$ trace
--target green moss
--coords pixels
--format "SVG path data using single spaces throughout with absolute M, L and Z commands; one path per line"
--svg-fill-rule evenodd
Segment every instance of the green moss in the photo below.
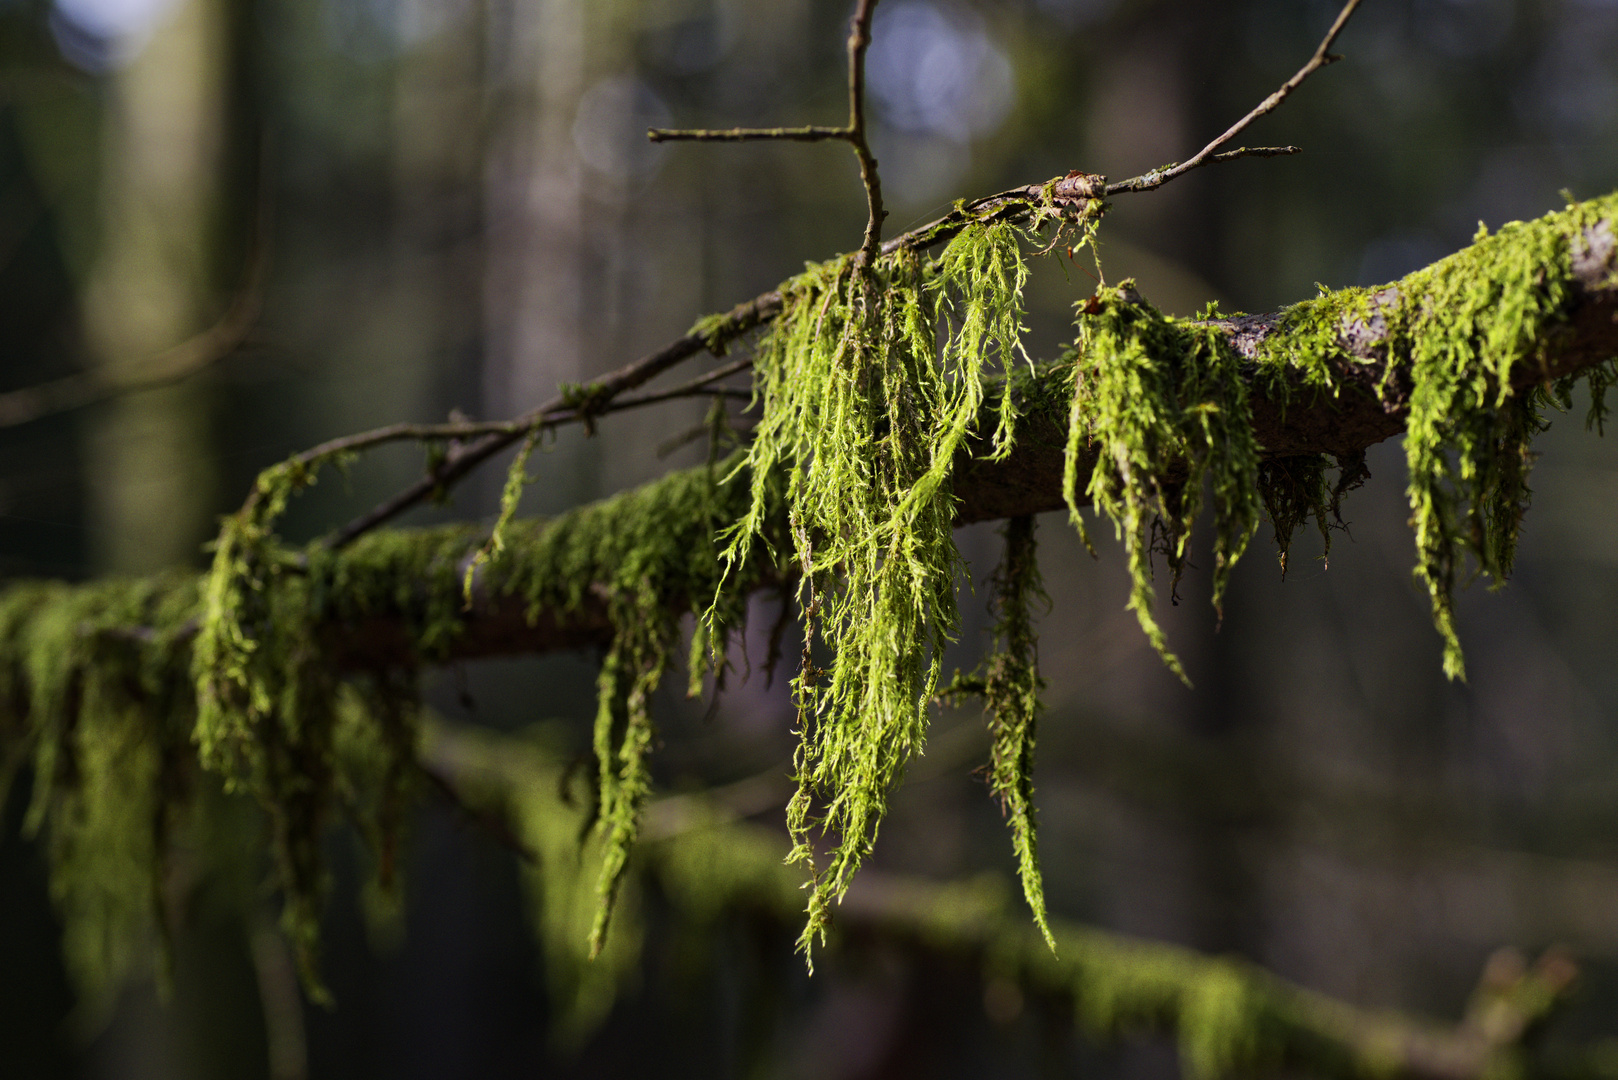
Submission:
M 473 583 L 478 569 L 492 558 L 498 557 L 505 547 L 505 532 L 514 518 L 524 490 L 529 480 L 526 469 L 541 433 L 536 429 L 528 435 L 510 464 L 501 496 L 498 516 L 487 540 L 468 563 L 464 576 L 464 591 L 468 604 L 472 599 Z
M 1021 355 L 1021 292 L 1026 276 L 1018 230 L 1003 224 L 974 224 L 957 234 L 934 265 L 906 250 L 880 260 L 868 276 L 845 259 L 812 267 L 782 288 L 784 310 L 757 349 L 754 372 L 763 414 L 747 458 L 754 478 L 751 506 L 731 534 L 726 563 L 746 558 L 761 539 L 761 521 L 773 503 L 776 477 L 783 475 L 793 548 L 802 576 L 801 598 L 807 631 L 803 663 L 794 684 L 802 736 L 795 762 L 799 789 L 787 808 L 794 860 L 809 867 L 813 882 L 802 949 L 824 933 L 831 904 L 841 897 L 876 835 L 890 789 L 924 740 L 942 649 L 957 627 L 956 590 L 960 561 L 952 536 L 953 504 L 948 485 L 956 454 L 976 425 L 992 363 L 1010 370 Z M 1011 447 L 1015 398 L 1002 394 L 991 454 L 1004 455 Z M 811 833 L 834 838 L 828 865 L 817 866 Z
M 1178 575 L 1205 490 L 1211 498 L 1215 530 L 1214 600 L 1267 508 L 1284 562 L 1291 537 L 1312 516 L 1327 542 L 1342 493 L 1364 475 L 1357 460 L 1341 460 L 1332 486 L 1325 456 L 1260 459 L 1239 361 L 1216 327 L 1162 316 L 1124 286 L 1101 289 L 1083 311 L 1072 363 L 1039 373 L 1022 361 L 1020 296 L 1026 270 L 1016 230 L 982 221 L 964 229 L 933 263 L 903 251 L 862 272 L 843 259 L 811 268 L 782 288 L 782 311 L 755 358 L 764 417 L 748 450 L 541 524 L 514 521 L 528 451 L 515 461 L 492 534 L 467 527 L 370 533 L 342 552 L 282 546 L 275 523 L 322 463 L 290 463 L 265 472 L 246 507 L 224 523 L 209 574 L 82 585 L 18 584 L 0 595 L 0 780 L 30 760 L 36 784 L 27 824 L 46 838 L 71 968 L 84 987 L 105 991 L 161 953 L 164 867 L 176 831 L 197 823 L 200 790 L 223 813 L 196 761 L 263 807 L 287 930 L 315 993 L 325 829 L 346 811 L 374 851 L 380 888 L 396 887 L 398 840 L 419 782 L 417 669 L 452 655 L 468 604 L 519 598 L 531 617 L 586 622 L 602 631 L 593 802 L 577 793 L 566 814 L 536 788 L 510 805 L 544 868 L 542 934 L 571 941 L 566 991 L 583 1017 L 601 1016 L 639 944 L 634 921 L 608 939 L 609 918 L 631 898 L 630 854 L 651 789 L 652 694 L 671 664 L 683 613 L 704 611 L 691 644 L 691 690 L 724 674 L 722 656 L 755 587 L 791 578 L 781 560 L 789 546 L 800 573 L 807 638 L 795 688 L 802 734 L 789 818 L 793 857 L 814 876 L 802 946 L 815 942 L 877 834 L 889 792 L 924 741 L 941 651 L 956 630 L 961 564 L 952 536 L 954 461 L 982 423 L 986 457 L 1005 456 L 1024 416 L 1066 407 L 1068 496 L 1084 463 L 1096 461 L 1085 491 L 1128 548 L 1132 607 L 1152 641 L 1178 671 L 1151 613 L 1153 554 Z M 1379 347 L 1409 360 L 1360 381 L 1411 412 L 1406 443 L 1420 579 L 1446 642 L 1446 670 L 1461 673 L 1451 597 L 1469 559 L 1497 581 L 1509 572 L 1528 489 L 1529 443 L 1548 404 L 1568 405 L 1574 380 L 1514 390 L 1559 331 L 1572 296 L 1570 243 L 1593 222 L 1618 216 L 1617 195 L 1516 225 L 1386 291 L 1335 293 L 1289 309 L 1245 373 L 1295 409 L 1350 390 L 1328 359 L 1341 353 L 1345 326 L 1381 327 Z M 1054 935 L 1041 896 L 1031 781 L 1039 683 L 1030 605 L 1039 595 L 1031 521 L 1013 522 L 996 584 L 998 648 L 980 679 L 955 684 L 986 696 L 993 740 L 989 783 L 1006 810 L 1025 895 L 1047 940 Z M 1224 1076 L 1264 1057 L 1252 980 L 1234 967 L 1155 975 L 1149 961 L 1065 968 L 1097 1017 L 1172 1009 L 1192 1073 Z M 706 919 L 734 894 L 798 903 L 781 870 L 727 862 L 722 829 L 711 847 L 666 864 L 665 889 Z M 992 904 L 965 889 L 913 922 L 942 938 L 961 933 Z M 1611 362 L 1588 370 L 1591 426 L 1602 426 Z M 704 335 L 737 334 L 759 318 L 756 306 L 705 323 Z M 833 841 L 825 866 L 811 852 L 817 829 Z M 377 628 L 393 636 L 367 658 Z
M 1164 316 L 1141 299 L 1130 281 L 1116 288 L 1100 288 L 1092 302 L 1081 309 L 1064 483 L 1074 524 L 1084 533 L 1077 506 L 1080 461 L 1087 449 L 1096 459 L 1084 492 L 1099 513 L 1109 517 L 1126 548 L 1132 587 L 1128 604 L 1155 649 L 1182 680 L 1186 675 L 1153 616 L 1152 554 L 1162 554 L 1177 582 L 1185 563 L 1191 528 L 1200 513 L 1205 483 L 1212 495 L 1214 519 L 1213 604 L 1219 607 L 1231 567 L 1244 551 L 1259 521 L 1258 450 L 1238 357 L 1218 328 Z
M 1334 523 L 1341 524 L 1337 502 L 1325 476 L 1332 463 L 1326 454 L 1308 454 L 1266 458 L 1261 462 L 1258 477 L 1259 488 L 1266 512 L 1271 522 L 1282 575 L 1286 574 L 1291 543 L 1295 534 L 1313 516 L 1323 544 L 1323 559 L 1329 556 L 1331 544 L 1331 528 Z
M 1531 493 L 1527 484 L 1533 437 L 1545 428 L 1544 407 L 1552 401 L 1550 388 L 1541 385 L 1518 391 L 1511 384 L 1515 374 L 1540 364 L 1573 299 L 1571 249 L 1584 229 L 1603 219 L 1618 219 L 1618 196 L 1612 194 L 1527 223 L 1511 222 L 1491 237 L 1481 229 L 1472 246 L 1399 282 L 1397 303 L 1387 315 L 1389 348 L 1410 358 L 1411 391 L 1405 443 L 1413 524 L 1417 548 L 1416 578 L 1430 597 L 1435 623 L 1443 639 L 1445 674 L 1462 678 L 1465 668 L 1454 622 L 1454 591 L 1470 556 L 1477 572 L 1501 582 L 1511 573 L 1519 527 Z M 1599 403 L 1606 368 L 1593 375 Z
M 991 755 L 988 773 L 989 787 L 1009 822 L 1022 888 L 1036 923 L 1053 949 L 1039 864 L 1032 780 L 1037 722 L 1041 707 L 1040 693 L 1044 684 L 1038 672 L 1037 640 L 1032 621 L 1032 606 L 1047 601 L 1039 575 L 1033 517 L 1025 516 L 1011 519 L 1004 530 L 1005 552 L 994 577 L 997 649 L 987 664 L 984 695 L 990 718 Z
M 638 884 L 632 880 L 619 882 L 613 932 L 598 953 L 592 953 L 591 936 L 602 906 L 598 890 L 603 833 L 592 827 L 594 795 L 586 773 L 564 767 L 567 757 L 557 731 L 540 727 L 515 736 L 429 723 L 424 732 L 427 758 L 450 765 L 452 777 L 464 795 L 502 814 L 528 854 L 522 877 L 535 936 L 544 953 L 544 972 L 553 1016 L 551 1037 L 566 1048 L 573 1048 L 598 1029 L 618 996 L 633 985 L 644 938 Z
M 529 446 L 513 463 L 495 530 L 480 547 L 472 527 L 370 533 L 339 553 L 317 545 L 299 553 L 278 544 L 272 530 L 291 495 L 313 478 L 311 469 L 282 466 L 260 478 L 257 497 L 225 524 L 204 587 L 205 600 L 195 651 L 198 754 L 234 790 L 253 794 L 267 811 L 284 899 L 284 927 L 297 949 L 307 985 L 318 995 L 318 921 L 327 879 L 321 852 L 323 831 L 341 808 L 354 808 L 375 849 L 381 885 L 392 882 L 405 806 L 415 783 L 416 666 L 445 659 L 462 630 L 462 610 L 475 595 L 523 597 L 533 618 L 582 619 L 587 609 L 603 609 L 611 631 L 601 671 L 595 733 L 599 782 L 597 905 L 589 948 L 599 952 L 651 778 L 648 757 L 653 731 L 648 700 L 668 668 L 681 614 L 714 596 L 722 572 L 713 537 L 741 514 L 749 491 L 745 481 L 720 488 L 719 465 L 677 474 L 632 493 L 567 514 L 547 526 L 512 522 Z M 733 595 L 716 607 L 706 631 L 721 640 L 738 621 L 761 570 L 750 564 L 736 569 Z M 382 624 L 394 635 L 378 659 L 389 667 L 364 675 L 366 628 Z M 693 643 L 693 683 L 698 684 L 707 659 L 706 636 Z M 495 559 L 510 536 L 520 539 L 520 556 Z M 338 640 L 350 642 L 355 655 L 337 659 L 330 649 Z M 344 768 L 365 775 L 363 784 L 345 780 Z
M 590 936 L 592 953 L 602 949 L 613 904 L 652 784 L 648 756 L 654 733 L 648 700 L 665 673 L 679 638 L 678 617 L 717 595 L 690 650 L 694 685 L 705 667 L 709 642 L 719 656 L 730 631 L 744 621 L 747 597 L 768 566 L 759 559 L 735 566 L 725 591 L 719 592 L 722 567 L 715 539 L 720 529 L 742 515 L 750 490 L 742 479 L 721 485 L 718 478 L 739 468 L 739 460 L 677 473 L 642 488 L 567 514 L 541 529 L 530 528 L 511 558 L 489 567 L 487 586 L 493 595 L 523 596 L 534 619 L 543 611 L 567 621 L 595 602 L 604 608 L 612 629 L 598 680 L 598 708 L 592 740 L 598 768 L 599 908 Z M 763 507 L 760 529 L 779 541 L 778 509 Z
M 141 580 L 111 580 L 78 587 L 49 584 L 14 584 L 0 600 L 0 692 L 0 730 L 7 731 L 12 755 L 31 747 L 34 787 L 25 829 L 44 835 L 51 876 L 51 893 L 63 921 L 66 964 L 92 1013 L 107 1002 L 125 976 L 148 970 L 154 958 L 167 972 L 163 889 L 171 834 L 187 819 L 191 802 L 189 759 L 190 697 L 183 673 L 184 625 L 196 602 L 196 578 L 181 574 Z
M 1258 377 L 1272 395 L 1285 403 L 1306 406 L 1317 404 L 1325 394 L 1337 395 L 1341 388 L 1331 362 L 1342 356 L 1342 331 L 1346 325 L 1367 320 L 1375 290 L 1355 287 L 1332 291 L 1319 284 L 1320 296 L 1286 307 L 1271 332 L 1258 345 L 1256 363 Z M 1302 402 L 1289 401 L 1301 386 L 1315 391 Z

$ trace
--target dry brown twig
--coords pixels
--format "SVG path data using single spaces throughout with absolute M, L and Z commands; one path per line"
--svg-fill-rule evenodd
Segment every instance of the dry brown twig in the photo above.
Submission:
M 1273 111 L 1314 72 L 1341 59 L 1329 51 L 1359 5 L 1361 0 L 1348 0 L 1309 61 L 1280 87 L 1246 115 L 1187 161 L 1159 168 L 1135 178 L 1108 186 L 1107 195 L 1152 190 L 1202 165 L 1254 154 L 1270 156 L 1263 151 L 1238 150 L 1216 155 L 1215 150 L 1233 139 L 1257 119 Z M 1271 152 L 1296 152 L 1296 148 L 1289 147 Z

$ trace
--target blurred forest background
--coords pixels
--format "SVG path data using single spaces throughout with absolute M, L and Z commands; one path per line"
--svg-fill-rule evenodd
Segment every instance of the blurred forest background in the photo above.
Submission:
M 507 416 L 636 356 L 860 238 L 865 205 L 851 157 L 841 145 L 648 146 L 646 127 L 838 123 L 845 110 L 842 0 L 0 0 L 0 391 L 52 384 L 49 394 L 0 399 L 0 575 L 70 578 L 200 564 L 216 516 L 238 505 L 257 470 L 324 438 L 396 420 Z M 1217 633 L 1204 574 L 1192 573 L 1167 628 L 1197 687 L 1187 692 L 1161 667 L 1123 607 L 1128 584 L 1116 547 L 1092 561 L 1059 516 L 1043 522 L 1042 666 L 1049 682 L 1036 779 L 1052 915 L 1258 961 L 1283 976 L 1360 1004 L 1454 1018 L 1496 947 L 1567 945 L 1585 966 L 1585 991 L 1556 1037 L 1618 1036 L 1618 442 L 1587 436 L 1575 414 L 1545 435 L 1517 578 L 1503 592 L 1470 591 L 1460 605 L 1472 682 L 1448 686 L 1412 566 L 1400 447 L 1378 446 L 1326 566 L 1303 536 L 1283 583 L 1262 534 L 1237 574 Z M 403 936 L 373 942 L 360 916 L 353 844 L 338 836 L 327 964 L 336 1009 L 305 1009 L 310 1077 L 742 1076 L 1175 1076 L 1168 1046 L 1089 1047 L 1064 1019 L 969 970 L 868 939 L 824 954 L 812 979 L 790 945 L 798 927 L 739 920 L 696 954 L 654 916 L 641 981 L 583 1049 L 562 1053 L 548 1036 L 545 984 L 511 854 L 437 803 L 421 811 L 412 838 Z M 1154 194 L 1118 198 L 1102 230 L 1103 267 L 1170 311 L 1272 309 L 1327 287 L 1385 282 L 1464 245 L 1475 232 L 1618 187 L 1618 3 L 1613 0 L 1369 0 L 1337 44 L 1348 60 L 1316 76 L 1246 141 L 1304 146 L 1302 156 L 1203 169 Z M 869 62 L 875 136 L 894 233 L 969 197 L 1083 168 L 1121 178 L 1190 154 L 1298 68 L 1336 12 L 1329 0 L 883 0 Z M 225 903 L 188 912 L 172 1003 L 135 986 L 103 1020 L 74 1012 L 38 850 L 17 837 L 27 782 L 13 788 L 0 845 L 0 1072 L 8 1077 L 233 1078 L 267 1075 L 260 932 Z M 987 751 L 976 711 L 945 712 L 883 830 L 872 865 L 942 879 L 1012 873 L 1010 843 L 975 768 Z M 732 689 L 712 715 L 666 691 L 656 765 L 664 790 L 689 790 L 784 767 L 793 740 L 786 690 L 757 677 Z M 702 418 L 701 403 L 682 402 L 563 433 L 538 461 L 524 512 L 551 513 L 702 459 L 702 446 L 663 446 Z M 543 722 L 583 749 L 594 709 L 591 659 L 547 656 L 432 673 L 428 695 L 444 717 L 510 729 Z M 419 453 L 372 457 L 295 504 L 288 534 L 311 538 L 416 476 Z M 1054 356 L 1091 281 L 1042 262 L 1029 291 L 1034 356 Z M 993 527 L 958 535 L 980 589 L 963 600 L 962 666 L 982 653 Z M 414 521 L 492 514 L 497 469 Z M 104 393 L 203 356 L 240 326 L 248 333 L 205 369 L 157 388 Z

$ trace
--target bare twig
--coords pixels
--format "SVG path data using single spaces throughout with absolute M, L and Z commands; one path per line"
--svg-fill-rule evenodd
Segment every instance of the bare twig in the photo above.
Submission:
M 55 414 L 91 405 L 128 393 L 161 387 L 187 379 L 231 355 L 240 347 L 260 318 L 270 258 L 272 201 L 266 164 L 259 182 L 260 188 L 244 279 L 226 311 L 213 326 L 180 343 L 128 365 L 103 365 L 42 384 L 0 393 L 0 428 L 22 425 Z M 265 162 L 270 161 L 268 148 L 261 151 Z
M 1187 161 L 1153 170 L 1141 176 L 1109 186 L 1107 195 L 1152 190 L 1191 170 L 1215 160 L 1214 152 L 1239 134 L 1253 122 L 1280 106 L 1291 92 L 1316 71 L 1342 58 L 1328 52 L 1361 0 L 1348 0 L 1309 61 L 1279 88 L 1268 96 L 1256 107 Z M 1231 156 L 1244 156 L 1239 151 L 1226 155 L 1218 155 L 1218 159 L 1229 160 Z
M 751 359 L 744 359 L 668 390 L 609 401 L 598 406 L 574 407 L 559 405 L 518 420 L 478 422 L 454 421 L 443 423 L 398 423 L 329 440 L 296 455 L 290 460 L 305 465 L 311 465 L 340 456 L 395 442 L 426 442 L 470 439 L 488 436 L 523 437 L 537 430 L 547 429 L 676 399 L 725 396 L 749 399 L 751 391 L 712 387 L 712 383 L 751 366 Z
M 489 433 L 475 441 L 452 449 L 439 464 L 420 480 L 334 533 L 327 543 L 337 549 L 453 485 L 485 461 L 519 441 L 550 414 L 565 411 L 598 416 L 617 395 L 639 387 L 674 366 L 770 320 L 780 311 L 782 296 L 773 290 L 736 307 L 722 321 L 722 330 L 689 333 L 653 353 L 571 393 L 560 395 L 512 422 L 511 427 Z M 592 403 L 586 410 L 576 407 L 581 399 Z
M 859 160 L 862 180 L 868 203 L 868 220 L 858 259 L 862 266 L 871 266 L 879 253 L 881 227 L 886 214 L 883 205 L 877 162 L 870 148 L 866 132 L 864 105 L 865 59 L 871 40 L 871 23 L 878 0 L 860 0 L 852 21 L 847 47 L 849 58 L 849 114 L 848 139 Z
M 847 142 L 856 153 L 868 204 L 868 221 L 857 258 L 861 266 L 870 266 L 879 255 L 881 224 L 887 215 L 883 207 L 877 163 L 867 138 L 864 107 L 865 57 L 871 41 L 871 23 L 878 0 L 859 0 L 852 20 L 847 44 L 848 60 L 849 112 L 848 125 L 841 127 L 810 125 L 791 127 L 711 129 L 650 129 L 647 136 L 651 142 L 680 141 L 709 142 L 786 141 L 812 142 L 834 140 Z
M 795 127 L 711 129 L 649 129 L 648 140 L 655 143 L 674 141 L 714 142 L 781 141 L 806 141 L 848 140 L 848 128 L 812 125 Z

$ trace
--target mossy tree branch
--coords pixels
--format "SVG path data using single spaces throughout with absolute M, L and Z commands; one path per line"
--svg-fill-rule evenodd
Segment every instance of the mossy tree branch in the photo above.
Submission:
M 121 941 L 151 919 L 169 828 L 184 815 L 197 759 L 258 798 L 269 812 L 288 929 L 312 987 L 322 881 L 320 833 L 349 782 L 345 745 L 360 746 L 379 837 L 392 835 L 413 760 L 414 670 L 458 658 L 597 646 L 605 649 L 597 732 L 628 732 L 599 756 L 619 770 L 603 780 L 602 874 L 590 895 L 617 896 L 649 786 L 647 695 L 668 666 L 682 612 L 710 610 L 693 645 L 694 676 L 745 615 L 747 594 L 789 574 L 785 479 L 735 459 L 674 475 L 544 524 L 510 522 L 504 556 L 477 569 L 467 605 L 462 584 L 486 537 L 474 526 L 376 532 L 345 548 L 287 552 L 258 520 L 234 523 L 221 575 L 85 585 L 21 584 L 0 595 L 0 746 L 9 760 L 32 750 L 37 781 L 32 822 L 49 824 L 61 903 L 71 915 L 85 973 L 117 975 L 130 961 L 97 943 Z M 1139 459 L 1158 492 L 1207 465 L 1118 443 L 1100 455 L 1119 418 L 1102 415 L 1091 429 L 1062 422 L 1070 401 L 1098 401 L 1082 380 L 1189 364 L 1188 342 L 1218 352 L 1220 426 L 1206 427 L 1210 398 L 1155 398 L 1146 405 L 1222 438 L 1241 429 L 1254 469 L 1215 474 L 1216 484 L 1254 484 L 1258 456 L 1349 458 L 1409 424 L 1411 442 L 1443 457 L 1447 434 L 1485 439 L 1486 448 L 1453 452 L 1506 475 L 1506 499 L 1486 504 L 1494 522 L 1514 531 L 1522 476 L 1496 459 L 1520 457 L 1518 444 L 1535 425 L 1513 421 L 1497 444 L 1492 416 L 1521 417 L 1550 382 L 1584 372 L 1597 387 L 1609 382 L 1618 345 L 1618 196 L 1607 196 L 1528 224 L 1517 224 L 1385 289 L 1333 292 L 1275 314 L 1188 323 L 1166 319 L 1126 287 L 1107 290 L 1080 319 L 1082 348 L 1039 372 L 1008 364 L 1010 385 L 980 378 L 927 469 L 947 484 L 939 525 L 1031 514 L 1083 498 L 1085 477 Z M 1418 564 L 1433 581 L 1458 554 L 1452 531 L 1477 488 L 1461 488 L 1440 505 L 1437 547 L 1418 542 Z M 717 532 L 743 519 L 757 540 L 723 564 Z M 108 894 L 96 860 L 127 849 L 130 879 Z M 148 824 L 119 810 L 136 797 L 155 809 Z M 963 260 L 992 240 L 986 228 L 965 238 Z M 602 944 L 606 907 L 593 907 L 593 942 Z M 284 501 L 296 478 L 283 478 L 266 499 Z M 1444 496 L 1445 475 L 1428 473 L 1424 482 Z M 126 743 L 153 751 L 135 759 L 116 751 Z M 1509 550 L 1486 568 L 1509 569 Z
M 1296 308 L 1274 313 L 1218 319 L 1214 323 L 1249 364 L 1245 372 L 1255 435 L 1266 458 L 1326 453 L 1345 460 L 1402 431 L 1409 412 L 1410 356 L 1388 352 L 1384 312 L 1397 302 L 1402 282 L 1378 290 L 1324 295 L 1308 304 L 1310 311 L 1334 311 L 1325 329 L 1299 321 Z M 1028 408 L 1020 419 L 1017 441 L 1007 457 L 994 461 L 984 452 L 998 406 L 987 402 L 977 435 L 959 455 L 953 475 L 957 526 L 1059 510 L 1065 505 L 1062 483 L 1066 416 L 1062 371 L 1052 371 L 1019 391 L 1042 407 Z M 1560 325 L 1541 342 L 1538 362 L 1513 369 L 1512 386 L 1521 391 L 1587 369 L 1618 355 L 1618 222 L 1610 217 L 1586 228 L 1576 242 L 1570 304 Z M 478 590 L 447 653 L 455 659 L 596 647 L 611 636 L 606 601 L 588 594 L 575 612 L 528 611 L 525 601 Z M 409 656 L 408 611 L 376 609 L 364 624 L 329 627 L 338 655 L 360 668 L 401 661 Z M 1284 383 L 1262 378 L 1255 359 L 1261 352 L 1311 351 L 1340 388 L 1335 395 L 1322 389 L 1304 369 L 1294 369 Z M 411 597 L 413 583 L 401 579 L 390 586 L 393 596 Z M 513 547 L 531 542 L 532 532 L 524 528 L 507 540 Z M 1078 490 L 1082 490 L 1094 461 L 1084 460 Z M 682 596 L 673 601 L 685 605 L 705 599 Z M 1486 277 L 1493 269 L 1478 264 L 1473 272 Z M 468 553 L 476 546 L 476 537 L 466 536 Z M 1453 258 L 1468 258 L 1469 248 Z
M 1509 949 L 1491 958 L 1463 1018 L 1454 1024 L 1362 1008 L 1288 982 L 1252 964 L 1052 918 L 1054 953 L 994 876 L 947 883 L 867 869 L 853 884 L 839 910 L 836 938 L 873 935 L 979 966 L 985 981 L 1002 980 L 1068 1010 L 1079 1030 L 1100 1041 L 1155 1035 L 1176 1042 L 1186 1074 L 1196 1080 L 1275 1073 L 1347 1080 L 1472 1080 L 1495 1076 L 1597 1078 L 1618 1075 L 1614 1060 L 1602 1046 L 1552 1056 L 1541 1054 L 1529 1038 L 1567 998 L 1578 972 L 1567 956 L 1553 950 L 1531 965 Z M 652 888 L 696 931 L 746 911 L 791 927 L 802 913 L 799 877 L 781 860 L 785 842 L 777 831 L 740 820 L 747 812 L 712 794 L 672 796 L 648 806 L 648 837 L 637 852 L 633 876 L 638 889 Z M 566 782 L 557 756 L 537 740 L 436 723 L 428 728 L 423 757 L 491 810 L 507 815 L 537 849 L 570 827 L 580 811 L 560 797 Z M 546 936 L 548 969 L 566 973 L 563 1000 L 579 1001 L 588 1012 L 574 1019 L 597 1023 L 617 991 L 616 979 L 637 957 L 619 954 L 606 972 L 568 961 L 578 948 L 565 930 Z M 568 915 L 566 866 L 540 864 L 526 876 L 536 923 L 549 930 Z

